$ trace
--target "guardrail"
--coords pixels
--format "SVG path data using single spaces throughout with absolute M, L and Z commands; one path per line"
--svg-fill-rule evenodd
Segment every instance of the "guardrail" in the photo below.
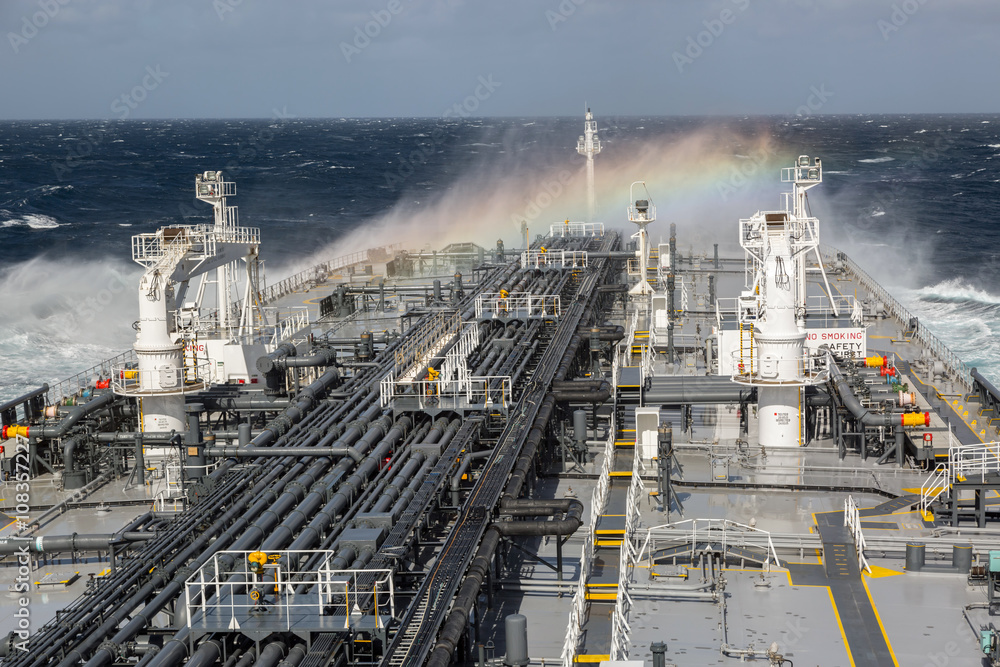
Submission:
M 112 367 L 112 388 L 116 394 L 128 396 L 161 396 L 183 394 L 202 390 L 210 379 L 211 363 L 207 360 L 188 365 L 159 369 L 140 369 L 128 364 Z
M 287 631 L 307 618 L 329 616 L 343 618 L 344 628 L 349 628 L 352 616 L 360 605 L 375 617 L 375 624 L 379 629 L 395 616 L 393 575 L 391 570 L 346 570 L 330 568 L 335 552 L 314 550 L 310 551 L 277 551 L 273 552 L 223 551 L 216 554 L 185 581 L 185 602 L 189 628 L 196 622 L 201 628 L 218 626 L 224 630 L 232 630 L 265 611 L 270 613 L 268 622 Z M 315 554 L 327 555 L 317 570 L 300 570 L 297 565 Z M 297 594 L 296 589 L 311 585 L 312 592 Z
M 374 261 L 389 258 L 403 246 L 397 243 L 355 252 L 318 264 L 299 272 L 265 288 L 262 293 L 263 302 L 268 303 L 296 291 L 308 283 L 316 283 L 325 281 L 330 274 L 339 269 L 369 261 Z
M 845 500 L 844 507 L 844 526 L 847 527 L 854 541 L 858 561 L 859 571 L 867 570 L 869 574 L 873 573 L 864 553 L 866 546 L 865 540 L 861 528 L 861 521 L 858 507 L 852 496 L 848 496 Z
M 86 390 L 94 388 L 94 379 L 110 379 L 114 372 L 113 368 L 127 365 L 136 362 L 137 358 L 132 348 L 76 374 L 51 386 L 46 394 L 48 404 L 57 404 L 68 398 L 79 395 Z
M 777 359 L 767 356 L 758 356 L 752 369 L 748 367 L 749 358 L 745 358 L 741 350 L 737 350 L 732 352 L 732 364 L 735 371 L 732 375 L 733 381 L 744 384 L 774 386 L 783 384 L 798 385 L 808 382 L 816 383 L 822 380 L 828 372 L 828 354 L 813 354 L 807 351 L 802 355 L 794 358 Z
M 521 263 L 523 268 L 545 269 L 549 268 L 564 269 L 585 268 L 588 264 L 588 251 L 579 251 L 559 249 L 551 250 L 532 249 L 521 253 Z
M 710 544 L 720 543 L 723 553 L 730 547 L 759 549 L 764 554 L 763 569 L 769 572 L 771 565 L 780 563 L 770 533 L 760 529 L 726 519 L 691 519 L 652 527 L 646 530 L 646 537 L 638 553 L 639 560 L 652 559 L 657 548 L 657 544 L 688 544 L 689 548 L 686 553 L 693 558 L 699 550 L 699 542 Z
M 550 225 L 550 236 L 559 238 L 572 237 L 586 237 L 603 236 L 605 232 L 605 228 L 604 223 L 570 222 L 568 221 L 562 224 L 557 223 Z
M 588 531 L 583 545 L 580 559 L 579 576 L 571 603 L 567 628 L 567 632 L 561 655 L 562 667 L 575 667 L 575 659 L 586 611 L 586 585 L 591 569 L 593 546 L 593 534 Z
M 640 517 L 639 500 L 643 493 L 642 475 L 645 469 L 640 453 L 640 449 L 637 445 L 634 449 L 632 476 L 626 503 L 626 532 L 620 548 L 618 592 L 612 618 L 611 659 L 616 660 L 625 660 L 629 657 L 630 635 L 630 627 L 628 623 L 628 616 L 633 604 L 628 588 L 638 553 L 633 541 Z
M 988 443 L 965 445 L 953 443 L 949 445 L 947 464 L 938 464 L 921 485 L 921 494 L 920 507 L 923 512 L 928 512 L 931 504 L 953 486 L 957 480 L 968 480 L 978 477 L 980 483 L 985 482 L 986 475 L 1000 472 L 1000 442 L 993 441 Z
M 910 321 L 917 318 L 901 304 L 886 290 L 845 253 L 832 246 L 824 246 L 824 251 L 828 254 L 834 254 L 845 266 L 871 295 L 880 300 L 886 308 L 904 327 L 909 326 Z M 917 339 L 942 361 L 951 374 L 970 391 L 972 390 L 972 380 L 970 374 L 970 367 L 922 324 L 918 321 L 918 325 L 913 337 Z
M 560 295 L 537 295 L 525 292 L 516 292 L 505 295 L 502 293 L 482 293 L 477 296 L 475 302 L 475 319 L 504 317 L 509 318 L 558 318 L 561 313 Z

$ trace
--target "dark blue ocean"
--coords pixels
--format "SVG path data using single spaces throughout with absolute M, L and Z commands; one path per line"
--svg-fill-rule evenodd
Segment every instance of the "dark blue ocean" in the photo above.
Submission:
M 583 118 L 439 119 L 275 119 L 267 120 L 61 121 L 0 123 L 0 398 L 64 377 L 131 346 L 139 267 L 130 261 L 130 236 L 166 225 L 209 223 L 210 208 L 192 198 L 195 173 L 220 169 L 237 184 L 240 224 L 259 227 L 269 283 L 311 263 L 366 246 L 398 241 L 412 247 L 470 238 L 491 247 L 499 239 L 518 247 L 518 221 L 525 218 L 533 235 L 566 218 L 583 219 L 582 160 L 575 149 Z M 601 117 L 595 108 L 604 149 L 597 159 L 598 219 L 622 228 L 631 182 L 644 179 L 659 212 L 654 238 L 676 222 L 681 252 L 717 241 L 728 255 L 738 253 L 737 220 L 758 210 L 780 208 L 779 170 L 801 153 L 823 158 L 825 182 L 810 192 L 811 211 L 821 220 L 824 241 L 848 251 L 962 357 L 996 379 L 1000 374 L 1000 235 L 1000 115 L 698 118 Z

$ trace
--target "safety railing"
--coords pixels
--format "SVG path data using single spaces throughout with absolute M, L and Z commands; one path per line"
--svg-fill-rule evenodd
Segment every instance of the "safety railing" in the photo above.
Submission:
M 550 236 L 559 238 L 574 237 L 588 237 L 603 236 L 605 232 L 605 228 L 604 223 L 572 222 L 567 221 L 564 223 L 557 223 L 550 225 Z
M 156 369 L 140 369 L 131 364 L 120 364 L 112 367 L 112 388 L 116 394 L 128 396 L 174 395 L 199 391 L 205 388 L 206 383 L 210 381 L 211 363 L 207 360 L 198 360 L 192 364 Z
M 633 561 L 633 548 L 631 538 L 627 534 L 621 545 L 619 556 L 619 577 L 618 592 L 612 616 L 611 649 L 611 660 L 625 660 L 629 657 L 630 637 L 630 627 L 628 623 L 628 615 L 632 606 L 632 601 L 627 584 L 630 579 L 631 568 Z
M 931 504 L 952 487 L 958 481 L 978 481 L 983 484 L 986 480 L 986 476 L 1000 472 L 1000 442 L 994 441 L 989 443 L 965 445 L 955 443 L 949 444 L 947 464 L 938 464 L 921 485 L 920 509 L 927 513 Z
M 824 246 L 826 254 L 834 254 L 870 294 L 883 303 L 885 307 L 905 328 L 915 317 L 903 306 L 883 287 L 843 252 L 831 246 Z M 972 383 L 969 366 L 923 325 L 918 324 L 914 336 L 938 358 L 955 378 L 971 391 Z
M 512 405 L 512 378 L 508 376 L 469 376 L 463 379 L 435 380 L 410 380 L 403 382 L 396 379 L 393 373 L 389 373 L 380 382 L 380 403 L 382 407 L 389 407 L 395 400 L 406 399 L 419 409 L 436 408 L 468 408 L 479 407 L 485 409 L 495 408 L 505 411 Z
M 463 323 L 458 312 L 440 312 L 422 321 L 419 330 L 415 331 L 403 341 L 401 345 L 395 350 L 393 372 L 398 377 L 402 377 L 408 373 L 418 371 L 420 366 L 426 366 L 428 361 L 443 350 L 460 330 Z
M 395 615 L 394 584 L 391 570 L 343 570 L 330 567 L 336 552 L 314 550 L 310 551 L 220 551 L 185 580 L 185 592 L 188 626 L 211 630 L 239 630 L 243 624 L 268 612 L 268 629 L 289 631 L 300 624 L 318 625 L 318 620 L 310 624 L 307 619 L 332 616 L 343 618 L 344 628 L 349 628 L 353 615 L 359 612 L 375 617 L 375 626 L 382 629 Z M 318 569 L 301 571 L 298 566 L 317 554 L 326 556 Z
M 477 296 L 475 302 L 475 314 L 477 319 L 506 318 L 511 319 L 558 318 L 561 313 L 560 295 L 537 295 L 525 292 L 503 293 L 482 293 Z
M 164 513 L 168 512 L 177 513 L 184 511 L 186 503 L 186 497 L 182 496 L 168 496 L 166 491 L 160 490 L 154 497 L 152 505 L 153 512 Z
M 857 556 L 859 571 L 867 571 L 870 575 L 872 571 L 864 552 L 866 547 L 864 536 L 862 532 L 860 515 L 858 507 L 852 496 L 848 496 L 845 500 L 844 505 L 844 526 L 847 527 L 852 536 L 855 546 Z
M 620 547 L 618 593 L 612 618 L 611 656 L 613 660 L 624 660 L 628 658 L 630 642 L 630 629 L 628 618 L 632 605 L 629 588 L 638 553 L 634 542 L 640 519 L 640 511 L 639 500 L 642 496 L 644 487 L 642 477 L 645 467 L 642 461 L 639 447 L 634 447 L 632 478 L 626 499 L 625 536 Z
M 521 253 L 521 264 L 523 268 L 546 269 L 566 269 L 585 268 L 588 264 L 588 253 L 584 251 L 579 251 L 560 249 L 532 249 Z
M 920 506 L 921 512 L 925 513 L 929 511 L 930 505 L 951 488 L 951 478 L 948 465 L 942 463 L 937 465 L 930 475 L 924 481 L 921 486 L 920 495 L 921 493 Z
M 769 532 L 726 519 L 691 519 L 648 528 L 645 538 L 636 558 L 641 561 L 650 560 L 656 557 L 656 552 L 665 545 L 673 546 L 686 544 L 687 550 L 673 554 L 679 556 L 686 554 L 693 558 L 704 545 L 720 545 L 724 554 L 731 548 L 746 549 L 755 549 L 758 556 L 763 557 L 763 566 L 766 571 L 780 562 Z
M 276 322 L 271 331 L 271 337 L 270 344 L 276 345 L 286 340 L 309 325 L 309 311 L 308 307 L 303 306 L 290 309 L 290 313 L 281 318 L 277 309 L 264 309 L 274 313 L 273 317 L 268 319 Z
M 308 284 L 315 284 L 323 282 L 336 270 L 367 262 L 382 261 L 391 257 L 402 247 L 399 243 L 359 251 L 317 264 L 267 287 L 263 292 L 263 299 L 266 304 L 296 291 Z
M 561 655 L 562 667 L 575 667 L 575 660 L 576 652 L 582 632 L 586 609 L 586 585 L 590 574 L 593 554 L 593 536 L 589 531 L 585 538 L 581 553 L 578 578 L 571 603 L 566 635 Z
M 57 404 L 65 400 L 81 396 L 85 396 L 94 389 L 95 381 L 106 380 L 111 378 L 116 367 L 128 366 L 136 361 L 135 351 L 131 349 L 106 360 L 68 378 L 52 385 L 46 395 L 48 404 Z
M 754 368 L 750 368 L 750 360 L 740 349 L 732 352 L 733 381 L 743 384 L 772 386 L 779 385 L 798 385 L 823 381 L 829 372 L 828 363 L 829 357 L 828 353 L 814 354 L 807 352 L 799 357 L 779 359 L 767 356 L 759 356 L 753 360 Z

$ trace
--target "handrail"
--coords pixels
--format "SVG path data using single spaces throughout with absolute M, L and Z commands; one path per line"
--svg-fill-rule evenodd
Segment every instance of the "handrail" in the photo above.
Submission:
M 335 270 L 368 261 L 379 255 L 390 257 L 403 246 L 398 243 L 358 251 L 317 264 L 290 276 L 264 289 L 262 295 L 263 302 L 268 303 L 296 291 L 306 283 L 324 280 Z
M 866 546 L 864 536 L 862 532 L 860 514 L 858 507 L 852 496 L 848 496 L 844 502 L 844 526 L 847 527 L 854 541 L 858 562 L 859 571 L 867 570 L 868 574 L 872 574 L 871 568 L 864 553 Z
M 870 293 L 881 301 L 892 315 L 906 327 L 915 317 L 903 306 L 883 287 L 868 274 L 845 253 L 832 246 L 825 245 L 824 250 L 829 254 L 834 254 L 866 289 Z M 922 324 L 918 324 L 914 337 L 918 339 L 940 359 L 952 374 L 971 392 L 972 386 L 970 367 Z

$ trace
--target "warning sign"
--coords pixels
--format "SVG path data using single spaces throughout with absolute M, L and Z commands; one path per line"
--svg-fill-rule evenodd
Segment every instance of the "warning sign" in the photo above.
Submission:
M 812 352 L 817 352 L 824 346 L 836 354 L 851 357 L 864 357 L 867 353 L 867 341 L 866 330 L 862 328 L 825 328 L 823 329 L 808 329 L 805 344 Z

